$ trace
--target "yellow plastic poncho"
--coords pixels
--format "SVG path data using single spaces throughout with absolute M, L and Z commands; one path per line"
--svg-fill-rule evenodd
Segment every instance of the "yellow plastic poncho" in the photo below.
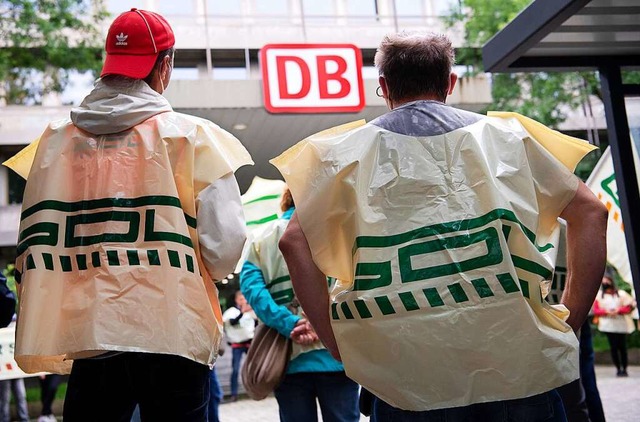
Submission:
M 221 336 L 221 317 L 216 288 L 204 265 L 196 221 L 202 191 L 241 166 L 252 163 L 250 156 L 237 139 L 208 121 L 174 112 L 162 112 L 126 131 L 113 134 L 93 135 L 76 127 L 67 120 L 51 124 L 37 142 L 5 164 L 28 178 L 22 211 L 16 268 L 21 275 L 15 358 L 25 372 L 68 372 L 73 358 L 88 357 L 110 351 L 131 351 L 174 354 L 208 365 L 213 362 Z M 238 209 L 241 214 L 238 191 Z
M 563 305 L 551 306 L 543 299 L 541 288 L 552 278 L 558 237 L 557 217 L 574 196 L 579 180 L 570 171 L 592 147 L 540 126 L 521 116 L 485 117 L 450 132 L 432 136 L 406 136 L 361 121 L 312 135 L 271 161 L 283 175 L 298 206 L 297 213 L 316 264 L 325 274 L 339 279 L 331 294 L 330 316 L 347 375 L 391 405 L 407 410 L 420 411 L 531 396 L 565 384 L 579 377 L 576 336 L 564 321 L 569 313 Z M 564 160 L 564 166 L 541 144 L 563 142 L 558 156 Z

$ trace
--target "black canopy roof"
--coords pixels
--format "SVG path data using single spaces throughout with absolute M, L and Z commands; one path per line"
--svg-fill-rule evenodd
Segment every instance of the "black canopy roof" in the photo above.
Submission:
M 629 69 L 640 68 L 640 0 L 535 0 L 512 21 L 483 46 L 482 50 L 485 70 L 491 72 L 566 71 L 599 70 L 608 131 L 628 249 L 635 290 L 640 294 L 640 197 L 638 189 L 637 169 L 634 164 L 625 97 L 640 96 L 640 85 L 623 84 L 621 71 L 623 67 Z M 636 145 L 640 151 L 640 139 L 635 139 Z

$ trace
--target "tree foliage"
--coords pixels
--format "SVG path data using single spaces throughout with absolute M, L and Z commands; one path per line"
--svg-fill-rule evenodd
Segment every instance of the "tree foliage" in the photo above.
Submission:
M 591 95 L 600 96 L 599 82 L 594 72 L 544 72 L 540 73 L 505 73 L 492 75 L 493 109 L 517 111 L 552 127 L 556 126 L 566 119 L 566 112 L 579 107 Z M 514 0 L 505 2 L 501 0 L 460 0 L 461 6 L 454 10 L 447 23 L 451 26 L 462 22 L 465 32 L 465 41 L 464 48 L 459 50 L 458 61 L 468 66 L 470 74 L 482 71 L 480 48 L 491 38 L 512 20 L 529 4 L 532 0 Z
M 70 70 L 99 72 L 102 61 L 102 42 L 100 34 L 99 25 L 108 15 L 101 0 L 0 0 L 0 99 L 4 99 L 7 104 L 19 104 L 40 103 L 45 95 L 51 92 L 61 92 L 68 83 Z

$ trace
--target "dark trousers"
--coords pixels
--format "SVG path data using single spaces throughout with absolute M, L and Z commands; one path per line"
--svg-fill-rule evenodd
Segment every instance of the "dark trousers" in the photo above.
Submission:
M 618 370 L 626 370 L 627 366 L 627 356 L 626 333 L 605 333 L 608 339 L 610 345 L 610 349 L 612 359 L 615 365 Z
M 566 414 L 568 422 L 591 422 L 590 419 L 584 389 L 580 379 L 576 379 L 576 380 L 557 389 L 557 390 L 561 397 Z
M 53 402 L 59 385 L 62 379 L 62 375 L 53 374 L 49 374 L 44 377 L 39 379 L 41 390 L 41 398 L 42 408 L 41 415 L 49 415 L 53 414 L 52 407 Z
M 591 422 L 605 422 L 605 418 L 603 408 L 596 381 L 596 376 L 594 366 L 595 357 L 592 340 L 592 331 L 588 319 L 583 325 L 580 332 L 580 367 L 581 381 L 584 388 L 586 402 Z
M 139 404 L 142 421 L 165 421 L 206 422 L 209 396 L 209 367 L 178 356 L 157 354 L 127 352 L 103 358 L 83 359 L 74 361 L 67 388 L 63 416 L 65 422 L 85 421 L 108 422 L 130 422 L 135 406 Z
M 427 411 L 407 411 L 393 407 L 376 397 L 373 397 L 373 411 L 370 422 L 500 422 L 508 421 L 527 422 L 567 422 L 561 398 L 556 391 L 552 391 L 534 396 L 521 399 L 500 401 L 476 404 L 468 406 Z

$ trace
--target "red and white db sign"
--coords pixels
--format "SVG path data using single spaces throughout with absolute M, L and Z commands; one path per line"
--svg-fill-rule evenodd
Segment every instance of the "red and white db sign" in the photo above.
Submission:
M 262 71 L 265 108 L 272 113 L 358 112 L 365 106 L 362 73 L 362 59 L 360 50 L 355 45 L 345 44 L 271 44 L 263 47 L 260 54 Z

